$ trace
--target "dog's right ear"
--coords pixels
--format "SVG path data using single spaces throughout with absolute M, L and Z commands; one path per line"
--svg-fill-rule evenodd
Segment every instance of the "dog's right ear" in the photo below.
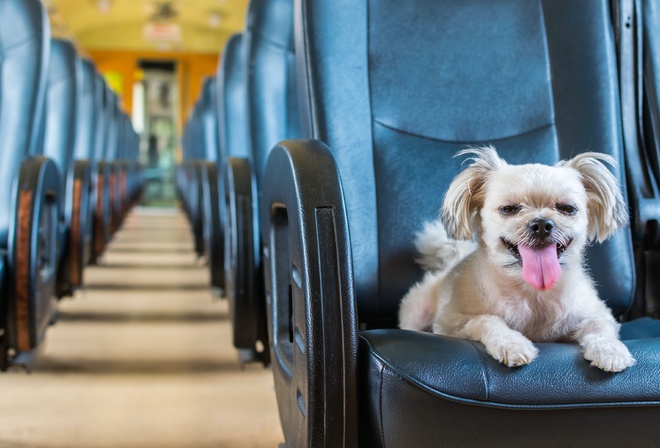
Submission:
M 445 195 L 441 212 L 443 222 L 449 237 L 458 240 L 472 240 L 474 231 L 474 217 L 477 211 L 483 206 L 485 195 L 484 186 L 488 177 L 489 173 L 506 165 L 505 161 L 499 157 L 493 146 L 477 148 L 470 148 L 458 152 L 456 156 L 470 154 L 474 156 L 466 160 L 473 161 L 467 168 L 457 175 L 450 185 Z

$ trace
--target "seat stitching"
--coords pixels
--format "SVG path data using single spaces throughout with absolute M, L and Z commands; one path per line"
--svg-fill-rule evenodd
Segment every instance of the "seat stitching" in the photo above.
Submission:
M 374 122 L 388 129 L 401 133 L 431 141 L 441 142 L 448 143 L 459 143 L 458 141 L 441 139 L 424 135 L 410 131 L 404 130 L 391 125 L 385 123 L 377 119 L 374 119 Z M 507 140 L 513 138 L 518 137 L 535 132 L 542 129 L 551 127 L 555 125 L 554 121 L 549 123 L 538 126 L 529 130 L 523 131 L 519 133 L 497 138 L 489 141 L 493 142 L 498 141 Z M 463 143 L 468 143 L 468 141 L 464 141 Z
M 3 49 L 3 55 L 7 55 L 12 51 L 34 40 L 36 40 L 36 36 L 34 35 L 30 35 L 24 39 L 14 43 Z
M 291 51 L 291 50 L 288 45 L 284 45 L 277 42 L 268 37 L 256 32 L 253 32 L 253 36 L 258 40 L 263 42 L 268 45 L 275 48 L 286 51 Z

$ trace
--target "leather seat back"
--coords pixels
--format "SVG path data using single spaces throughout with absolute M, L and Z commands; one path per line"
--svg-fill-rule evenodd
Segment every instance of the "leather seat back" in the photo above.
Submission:
M 203 139 L 203 144 L 202 149 L 204 153 L 204 158 L 209 161 L 218 161 L 218 155 L 217 120 L 217 110 L 216 106 L 217 96 L 216 81 L 215 77 L 209 77 L 204 80 L 201 98 L 199 103 L 201 124 Z
M 106 85 L 102 76 L 97 73 L 95 77 L 95 105 L 96 109 L 95 126 L 95 137 L 93 155 L 93 159 L 94 163 L 105 160 L 106 141 L 108 137 L 110 120 L 107 105 L 110 100 L 110 92 Z
M 221 160 L 225 160 L 228 157 L 248 157 L 248 139 L 247 128 L 246 93 L 245 89 L 246 83 L 243 61 L 243 39 L 241 34 L 235 34 L 229 40 L 225 48 L 222 60 L 218 67 L 217 80 L 218 99 L 217 104 L 218 127 L 217 128 L 218 144 Z
M 293 30 L 293 0 L 252 0 L 249 7 L 247 24 L 243 42 L 245 54 L 244 63 L 245 64 L 248 124 L 248 135 L 254 173 L 259 187 L 269 152 L 276 143 L 284 139 L 298 137 L 300 133 L 295 75 L 295 64 Z
M 83 60 L 81 73 L 80 112 L 78 115 L 78 122 L 74 156 L 76 160 L 92 160 L 94 151 L 94 139 L 96 131 L 96 117 L 98 113 L 96 102 L 96 71 L 93 63 L 89 60 Z
M 43 154 L 55 162 L 60 176 L 60 184 L 63 192 L 73 170 L 73 154 L 76 138 L 81 90 L 82 67 L 74 46 L 68 41 L 57 39 L 52 39 L 51 44 L 46 105 L 45 136 Z M 64 216 L 66 195 L 59 195 L 60 205 L 60 211 Z
M 298 71 L 301 87 L 303 134 L 325 141 L 334 153 L 341 174 L 352 242 L 353 264 L 360 321 L 375 326 L 394 325 L 401 297 L 422 274 L 415 262 L 411 242 L 424 221 L 436 219 L 443 195 L 454 176 L 462 169 L 462 160 L 451 156 L 468 145 L 494 144 L 501 156 L 511 163 L 538 162 L 550 164 L 588 150 L 607 152 L 620 162 L 615 173 L 624 187 L 616 61 L 608 1 L 575 2 L 570 0 L 545 1 L 429 0 L 340 0 L 329 2 L 302 0 L 296 12 Z M 588 248 L 588 261 L 600 293 L 616 313 L 623 313 L 632 303 L 635 278 L 630 234 L 623 230 L 604 244 Z
M 113 162 L 117 160 L 117 156 L 120 128 L 120 113 L 118 105 L 118 100 L 116 94 L 110 90 L 111 89 L 106 85 L 107 97 L 106 109 L 107 131 L 103 159 L 109 162 Z
M 12 212 L 13 183 L 19 171 L 20 164 L 28 154 L 36 154 L 40 153 L 41 121 L 43 115 L 48 58 L 50 43 L 50 33 L 46 11 L 39 0 L 5 0 L 0 3 L 0 101 L 0 248 L 6 247 L 7 243 L 9 223 Z

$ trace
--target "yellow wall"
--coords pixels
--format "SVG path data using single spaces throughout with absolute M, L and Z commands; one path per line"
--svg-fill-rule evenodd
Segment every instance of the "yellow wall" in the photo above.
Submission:
M 136 80 L 138 64 L 139 60 L 170 60 L 175 62 L 177 67 L 177 76 L 179 88 L 180 110 L 179 117 L 184 123 L 200 92 L 203 77 L 215 74 L 218 61 L 218 54 L 194 53 L 121 51 L 89 50 L 89 54 L 96 64 L 98 70 L 103 73 L 113 72 L 118 74 L 122 81 L 122 90 L 121 94 L 124 110 L 130 114 L 132 109 L 133 84 Z M 180 130 L 183 123 L 179 123 Z

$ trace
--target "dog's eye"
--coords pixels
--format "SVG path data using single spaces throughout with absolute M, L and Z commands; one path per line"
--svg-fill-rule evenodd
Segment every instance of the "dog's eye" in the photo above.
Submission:
M 517 205 L 505 205 L 500 207 L 499 210 L 500 213 L 505 216 L 512 216 L 517 214 L 522 210 L 522 206 L 519 204 L 515 204 Z
M 570 204 L 559 203 L 555 205 L 556 210 L 565 215 L 574 215 L 576 214 L 578 210 L 577 209 L 574 205 Z

